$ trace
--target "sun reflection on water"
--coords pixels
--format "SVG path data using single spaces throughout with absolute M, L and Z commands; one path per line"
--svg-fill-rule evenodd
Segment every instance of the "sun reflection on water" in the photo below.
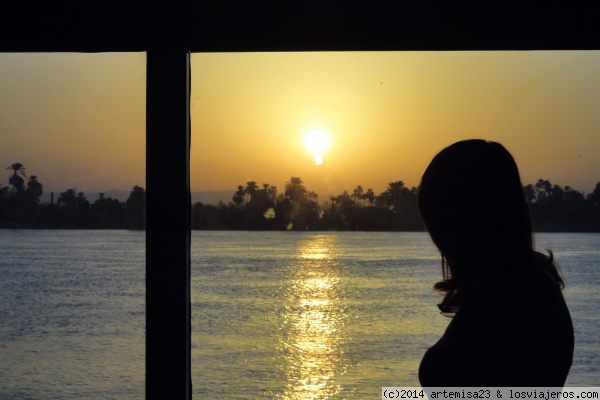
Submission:
M 278 397 L 284 399 L 309 399 L 333 397 L 341 393 L 342 389 L 339 379 L 348 369 L 350 363 L 345 356 L 343 346 L 348 340 L 344 327 L 347 322 L 347 316 L 344 312 L 344 299 L 339 276 L 336 272 L 336 265 L 331 254 L 333 236 L 322 235 L 301 243 L 298 256 L 290 277 L 291 283 L 287 293 L 288 301 L 283 313 L 281 332 L 282 336 L 279 349 L 285 361 L 283 367 L 287 383 L 284 390 Z

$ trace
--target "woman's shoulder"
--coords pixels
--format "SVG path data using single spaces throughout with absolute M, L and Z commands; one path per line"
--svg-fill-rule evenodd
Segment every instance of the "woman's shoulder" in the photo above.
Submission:
M 509 282 L 496 282 L 479 285 L 468 295 L 455 316 L 456 321 L 467 322 L 479 321 L 480 325 L 487 321 L 497 324 L 503 321 L 522 321 L 527 324 L 539 323 L 539 320 L 547 319 L 548 315 L 554 314 L 557 309 L 566 307 L 562 293 L 559 287 L 550 283 L 542 277 L 524 277 L 520 280 Z
M 535 386 L 539 383 L 556 382 L 563 381 L 570 366 L 573 349 L 573 333 L 571 319 L 560 289 L 542 286 L 529 288 L 524 284 L 475 290 L 460 308 L 453 319 L 449 333 L 455 350 L 461 382 L 483 382 L 492 386 L 506 386 L 507 382 L 514 386 Z M 487 365 L 486 371 L 478 369 L 476 365 Z M 539 371 L 536 376 L 531 375 L 532 370 Z
M 478 343 L 482 341 L 507 342 L 518 342 L 525 343 L 531 341 L 543 347 L 546 340 L 551 341 L 549 333 L 558 329 L 564 332 L 572 328 L 571 318 L 560 288 L 555 285 L 549 285 L 544 280 L 528 279 L 515 284 L 493 285 L 481 286 L 471 293 L 454 316 L 452 324 L 452 336 L 457 335 L 461 341 Z

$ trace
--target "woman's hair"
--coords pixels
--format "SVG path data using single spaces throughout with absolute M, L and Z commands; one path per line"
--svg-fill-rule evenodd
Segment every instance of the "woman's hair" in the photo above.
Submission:
M 562 287 L 563 282 L 553 261 L 552 253 L 547 257 L 534 251 L 531 214 L 523 190 L 517 166 L 511 154 L 499 143 L 475 139 L 457 142 L 444 149 L 434 157 L 423 176 L 419 188 L 419 206 L 422 217 L 433 241 L 441 252 L 443 280 L 435 284 L 435 288 L 445 293 L 445 297 L 438 306 L 443 313 L 453 313 L 458 310 L 466 297 L 483 282 L 494 284 L 504 284 L 516 281 L 519 274 L 531 273 L 538 268 L 531 268 L 541 264 L 552 282 Z

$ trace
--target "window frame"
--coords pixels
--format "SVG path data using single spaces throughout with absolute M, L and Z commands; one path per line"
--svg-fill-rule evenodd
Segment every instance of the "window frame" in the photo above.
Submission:
M 291 1 L 286 2 L 161 0 L 124 2 L 113 0 L 79 2 L 34 0 L 15 4 L 11 11 L 0 18 L 0 52 L 97 52 L 108 51 L 147 52 L 146 179 L 147 201 L 146 260 L 146 399 L 192 399 L 190 348 L 191 344 L 190 265 L 189 255 L 190 227 L 189 151 L 190 139 L 189 96 L 190 81 L 189 52 L 272 51 L 497 50 L 596 50 L 600 48 L 600 37 L 597 33 L 598 4 L 576 4 L 567 1 L 516 3 L 488 3 L 461 8 L 456 3 L 394 2 Z

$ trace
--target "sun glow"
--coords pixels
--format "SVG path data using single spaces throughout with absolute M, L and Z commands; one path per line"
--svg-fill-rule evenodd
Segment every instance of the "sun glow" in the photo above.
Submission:
M 330 144 L 328 135 L 321 130 L 317 129 L 314 129 L 307 132 L 304 138 L 304 142 L 305 146 L 308 150 L 313 156 L 315 163 L 315 165 L 319 165 L 323 164 L 323 153 L 328 149 Z

